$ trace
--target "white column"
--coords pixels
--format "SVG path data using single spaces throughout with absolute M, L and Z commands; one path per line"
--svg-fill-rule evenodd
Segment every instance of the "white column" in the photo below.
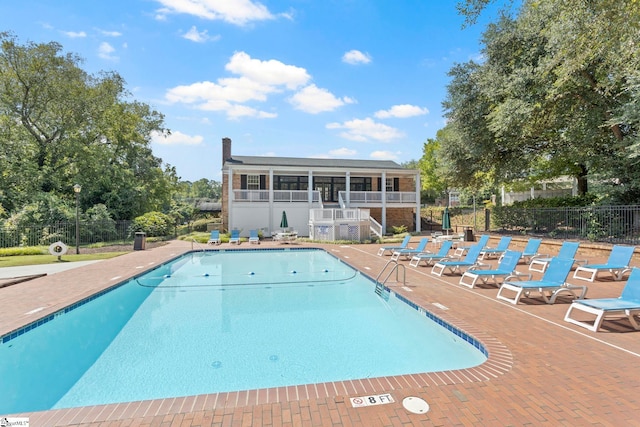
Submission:
M 233 191 L 233 169 L 229 166 L 228 173 L 228 217 L 229 231 L 233 229 L 233 224 L 232 222 L 233 216 L 232 212 L 233 208 L 233 200 L 234 196 Z
M 420 212 L 421 206 L 420 194 L 421 188 L 420 175 L 418 172 L 415 177 L 416 204 L 416 232 L 420 232 L 421 230 L 421 210 Z
M 345 188 L 346 194 L 345 193 L 346 198 L 345 203 L 346 204 L 345 208 L 350 208 L 350 173 L 348 170 L 346 173 L 346 180 L 345 178 L 346 186 L 346 190 Z
M 386 233 L 387 226 L 386 217 L 386 172 L 382 172 L 381 181 L 381 186 L 382 206 L 381 221 L 382 229 L 382 234 Z
M 269 227 L 269 232 L 270 234 L 273 230 L 272 226 L 273 224 L 274 214 L 273 209 L 274 211 L 274 198 L 273 181 L 274 177 L 272 168 L 270 168 L 269 171 Z

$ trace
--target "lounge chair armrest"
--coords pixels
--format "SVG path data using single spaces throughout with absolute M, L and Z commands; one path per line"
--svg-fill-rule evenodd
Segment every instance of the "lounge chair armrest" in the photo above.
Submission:
M 531 257 L 530 260 L 531 261 L 541 258 L 548 258 L 552 257 L 548 254 L 536 254 Z
M 475 262 L 477 263 L 475 264 L 468 269 L 469 270 L 486 270 L 491 268 L 491 264 L 479 262 Z
M 531 280 L 532 276 L 533 275 L 528 273 L 514 272 L 515 273 L 508 276 L 504 279 L 505 282 L 510 281 L 515 279 L 516 280 L 520 281 L 524 279 L 528 281 L 529 280 Z

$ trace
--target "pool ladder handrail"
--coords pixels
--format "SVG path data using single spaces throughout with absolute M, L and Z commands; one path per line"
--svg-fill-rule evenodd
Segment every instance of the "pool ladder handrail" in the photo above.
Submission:
M 389 295 L 389 291 L 382 293 L 385 289 L 384 285 L 393 273 L 395 270 L 396 274 L 396 282 L 399 282 L 399 273 L 402 269 L 402 283 L 404 287 L 406 284 L 406 269 L 405 265 L 397 262 L 397 260 L 389 260 L 385 265 L 376 278 L 376 287 L 375 292 L 380 296 L 388 299 Z M 392 263 L 393 266 L 386 276 L 383 281 L 380 281 L 380 278 L 385 271 Z
M 202 248 L 198 250 L 201 250 L 202 252 L 206 252 L 206 247 L 204 247 L 201 243 L 197 242 L 194 238 L 191 238 L 191 249 L 193 252 L 194 248 L 194 244 Z

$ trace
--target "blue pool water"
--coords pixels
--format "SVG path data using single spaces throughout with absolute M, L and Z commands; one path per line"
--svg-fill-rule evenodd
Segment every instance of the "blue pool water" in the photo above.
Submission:
M 319 250 L 250 250 L 193 253 L 158 268 L 83 304 L 79 304 L 18 336 L 4 337 L 0 346 L 0 414 L 260 388 L 467 368 L 486 361 L 485 354 L 393 295 L 387 301 L 376 294 L 374 282 L 326 252 Z

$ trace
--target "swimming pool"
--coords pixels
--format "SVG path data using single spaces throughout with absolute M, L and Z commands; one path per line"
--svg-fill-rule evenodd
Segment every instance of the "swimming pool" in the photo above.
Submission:
M 3 338 L 0 348 L 0 376 L 3 380 L 3 392 L 11 394 L 0 400 L 0 413 L 8 413 L 258 388 L 465 368 L 482 363 L 487 357 L 460 337 L 446 330 L 398 298 L 382 299 L 374 293 L 375 283 L 323 250 L 248 250 L 193 253 L 158 268 L 85 303 L 78 304 L 22 334 Z

